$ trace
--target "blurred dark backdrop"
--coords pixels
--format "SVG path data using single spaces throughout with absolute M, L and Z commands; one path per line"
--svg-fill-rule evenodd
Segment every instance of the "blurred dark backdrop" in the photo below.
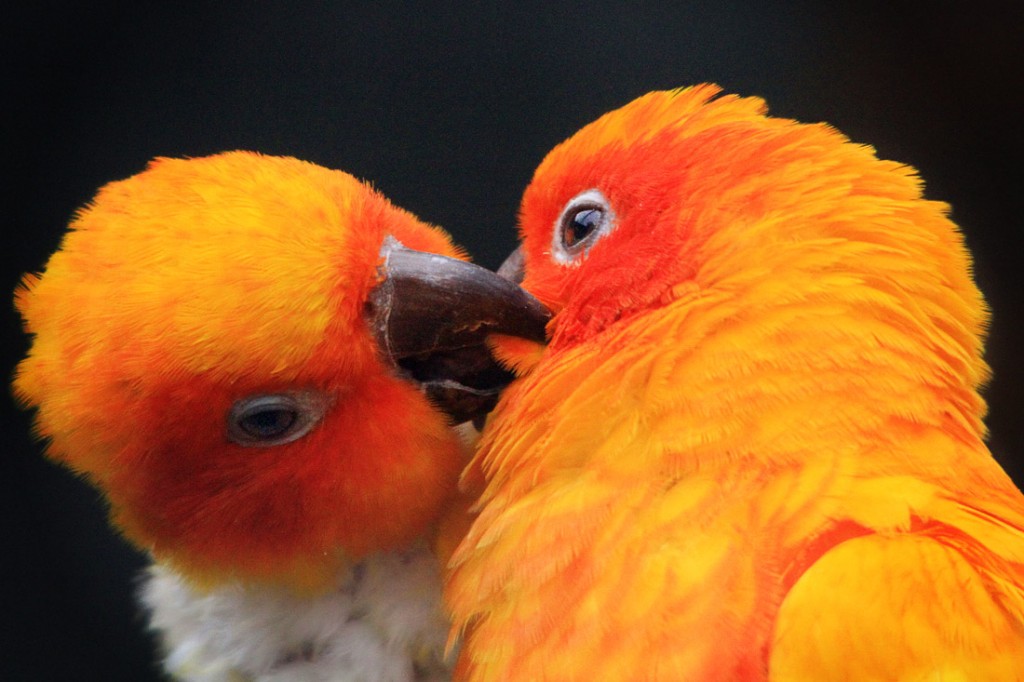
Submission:
M 730 91 L 766 96 L 773 113 L 808 121 L 828 120 L 857 141 L 874 144 L 881 156 L 913 164 L 927 180 L 927 196 L 950 202 L 977 260 L 976 276 L 995 310 L 988 355 L 996 376 L 988 391 L 992 449 L 1018 482 L 1024 481 L 1024 365 L 1021 322 L 1022 210 L 1024 6 L 1020 1 L 955 3 L 743 2 L 719 0 L 652 9 L 610 2 L 527 8 L 522 2 L 430 7 L 413 3 L 77 3 L 37 2 L 5 18 L 1 39 L 4 102 L 4 206 L 0 300 L 7 301 L 20 273 L 41 268 L 72 214 L 102 183 L 134 174 L 154 155 L 198 155 L 238 148 L 293 155 L 371 179 L 395 202 L 446 228 L 484 265 L 495 267 L 515 243 L 514 220 L 520 193 L 546 150 L 595 117 L 649 90 L 714 80 Z M 97 496 L 73 476 L 45 462 L 28 434 L 28 418 L 3 396 L 0 470 L 0 680 L 157 680 L 151 646 L 132 602 L 135 577 L 144 561 L 108 530 Z M 27 345 L 9 303 L 0 303 L 3 358 L 0 373 L 6 379 Z

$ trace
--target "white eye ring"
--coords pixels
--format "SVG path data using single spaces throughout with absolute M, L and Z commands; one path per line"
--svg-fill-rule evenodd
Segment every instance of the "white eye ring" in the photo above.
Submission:
M 248 396 L 235 401 L 227 414 L 227 435 L 230 440 L 240 445 L 250 447 L 270 447 L 295 441 L 308 433 L 323 419 L 330 402 L 324 394 L 314 391 L 295 391 L 276 394 L 260 394 Z
M 582 192 L 568 202 L 555 223 L 552 244 L 552 259 L 561 264 L 577 263 L 603 235 L 611 231 L 615 224 L 615 216 L 606 197 L 596 187 Z

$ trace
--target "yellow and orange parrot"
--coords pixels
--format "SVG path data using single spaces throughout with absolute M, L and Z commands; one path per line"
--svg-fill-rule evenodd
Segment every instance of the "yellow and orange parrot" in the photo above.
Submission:
M 482 492 L 479 515 L 455 555 L 446 593 L 458 632 L 466 632 L 456 679 L 483 680 L 1024 680 L 1024 498 L 986 450 L 980 387 L 989 376 L 981 355 L 988 310 L 970 275 L 970 258 L 944 204 L 924 199 L 915 170 L 877 157 L 828 126 L 769 117 L 761 99 L 717 95 L 717 86 L 651 93 L 593 122 L 551 152 L 536 171 L 520 206 L 524 287 L 553 310 L 546 349 L 514 341 L 498 349 L 525 374 L 504 393 L 490 419 L 465 484 Z
M 187 680 L 403 680 L 448 678 L 442 651 L 449 627 L 440 608 L 440 576 L 431 543 L 446 512 L 459 507 L 453 494 L 466 454 L 451 423 L 479 415 L 505 378 L 488 357 L 483 338 L 491 329 L 543 338 L 544 310 L 504 280 L 468 262 L 443 232 L 416 219 L 350 175 L 290 158 L 235 152 L 185 160 L 159 159 L 138 175 L 108 185 L 80 212 L 41 276 L 27 275 L 15 301 L 34 340 L 15 377 L 15 394 L 36 409 L 37 432 L 49 440 L 48 455 L 83 475 L 105 494 L 114 526 L 155 560 L 141 594 L 166 650 L 166 670 Z

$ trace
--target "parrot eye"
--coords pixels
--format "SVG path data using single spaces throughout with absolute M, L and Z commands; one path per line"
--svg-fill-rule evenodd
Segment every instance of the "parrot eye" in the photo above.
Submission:
M 598 189 L 590 189 L 578 195 L 568 202 L 557 221 L 552 252 L 556 261 L 569 264 L 588 251 L 599 238 L 613 227 L 613 214 L 607 200 Z
M 227 428 L 229 440 L 244 446 L 267 447 L 287 443 L 302 437 L 321 421 L 326 411 L 328 402 L 322 394 L 312 391 L 254 395 L 237 400 L 229 411 Z
M 603 219 L 603 212 L 600 207 L 583 206 L 576 208 L 572 214 L 564 221 L 563 226 L 562 242 L 565 247 L 571 249 L 592 234 L 600 225 Z

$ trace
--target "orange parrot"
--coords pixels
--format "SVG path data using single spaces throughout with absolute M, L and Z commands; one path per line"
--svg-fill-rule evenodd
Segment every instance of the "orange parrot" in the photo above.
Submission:
M 975 680 L 1024 680 L 1024 498 L 986 449 L 980 388 L 989 376 L 981 355 L 988 310 L 970 275 L 970 258 L 944 204 L 926 200 L 914 169 L 876 158 L 871 148 L 853 144 L 832 128 L 769 117 L 761 99 L 717 95 L 717 86 L 648 94 L 587 126 L 547 155 L 525 193 L 521 208 L 523 286 L 553 310 L 547 347 L 511 340 L 498 351 L 524 375 L 507 388 L 491 416 L 464 485 L 480 493 L 479 515 L 454 556 L 445 594 L 458 632 L 465 632 L 456 680 Z
M 105 494 L 113 525 L 154 560 L 140 595 L 166 650 L 166 671 L 187 680 L 386 680 L 447 679 L 443 650 L 448 627 L 440 607 L 440 571 L 430 543 L 453 543 L 437 533 L 447 513 L 458 530 L 457 478 L 467 455 L 452 424 L 484 413 L 507 377 L 489 357 L 483 339 L 490 330 L 542 338 L 546 311 L 505 280 L 469 263 L 441 230 L 424 224 L 348 174 L 292 159 L 237 152 L 186 160 L 158 159 L 137 176 L 105 186 L 75 220 L 41 276 L 27 276 L 15 299 L 34 343 L 16 372 L 15 393 L 35 409 L 38 433 L 49 440 L 48 456 L 80 473 Z

